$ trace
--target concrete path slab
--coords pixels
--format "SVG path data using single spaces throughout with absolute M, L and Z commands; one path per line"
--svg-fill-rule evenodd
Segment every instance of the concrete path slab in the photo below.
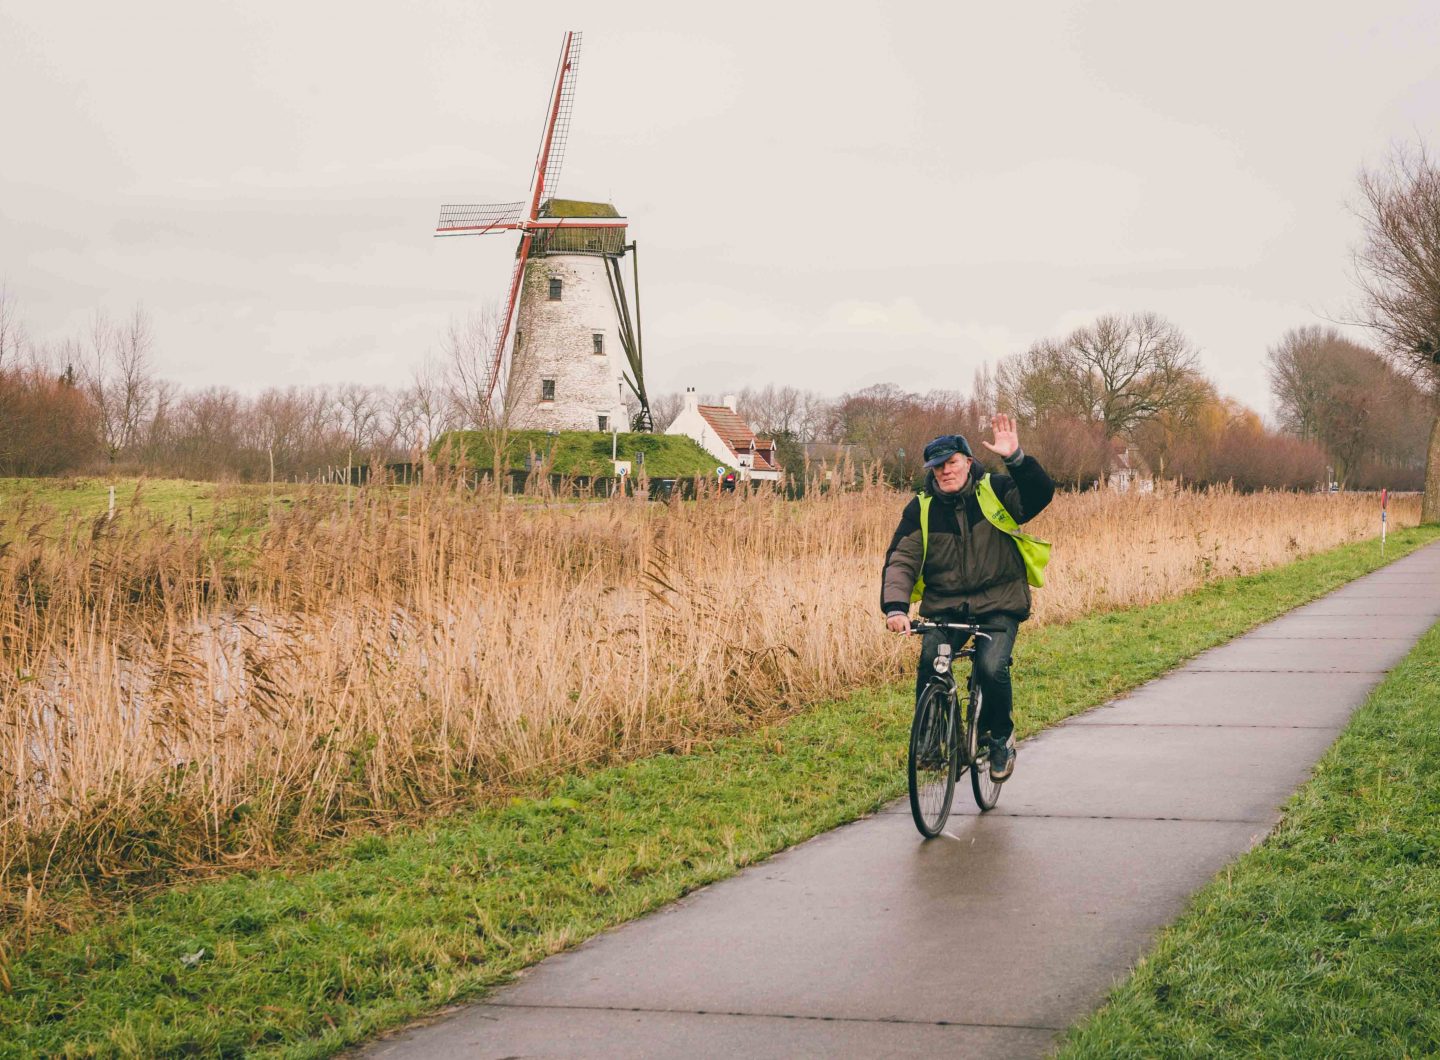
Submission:
M 1339 615 L 1358 619 L 1404 615 L 1429 617 L 1433 621 L 1440 617 L 1440 602 L 1419 597 L 1408 597 L 1402 600 L 1382 598 L 1369 598 L 1361 600 L 1332 600 L 1327 597 L 1302 609 L 1308 615 Z
M 1406 654 L 1413 643 L 1413 638 L 1349 639 L 1312 637 L 1281 640 L 1247 636 L 1200 654 L 1185 669 L 1193 671 L 1249 671 L 1383 674 Z
M 466 1010 L 466 1018 L 406 1033 L 377 1045 L 367 1055 L 378 1057 L 424 1057 L 428 1060 L 471 1060 L 488 1057 L 583 1058 L 587 1060 L 641 1060 L 666 1057 L 743 1057 L 758 1060 L 846 1056 L 965 1056 L 1003 1060 L 1016 1055 L 1041 1055 L 1053 1037 L 1053 1030 L 889 1021 L 885 1022 L 757 1016 L 738 1013 L 643 1011 L 483 1005 Z
M 1058 1033 L 1092 1010 L 1196 889 L 1269 832 L 1282 805 L 1381 676 L 1440 615 L 1440 545 L 1434 545 L 1226 646 L 1205 653 L 1177 672 L 1024 742 L 1016 771 L 995 811 L 980 816 L 963 784 L 946 834 L 921 842 L 904 801 L 787 851 L 732 878 L 540 964 L 486 1002 L 366 1048 L 371 1057 L 1042 1056 Z M 1351 635 L 1363 614 L 1369 633 Z
M 1372 673 L 1328 673 L 1180 670 L 1163 681 L 1153 682 L 1128 695 L 1070 720 L 1066 725 L 1167 725 L 1282 728 L 1311 727 L 1337 729 L 1345 724 L 1358 696 L 1362 698 L 1375 681 Z
M 1249 634 L 1256 639 L 1301 639 L 1312 636 L 1349 639 L 1399 638 L 1412 641 L 1433 623 L 1435 616 L 1425 613 L 1409 615 L 1382 615 L 1318 614 L 1296 611 Z

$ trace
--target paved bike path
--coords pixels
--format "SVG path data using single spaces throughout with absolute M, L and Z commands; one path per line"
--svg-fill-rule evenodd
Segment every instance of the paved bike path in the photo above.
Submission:
M 906 801 L 809 841 L 656 912 L 543 962 L 483 1003 L 367 1047 L 370 1057 L 578 1057 L 1043 1055 L 1063 1030 L 1091 1011 L 1199 887 L 1273 828 L 1280 808 L 1376 683 L 1440 616 L 1440 549 L 1437 543 L 1214 650 L 1120 699 L 1026 739 L 996 811 L 978 816 L 964 780 L 946 835 L 927 843 L 916 835 Z

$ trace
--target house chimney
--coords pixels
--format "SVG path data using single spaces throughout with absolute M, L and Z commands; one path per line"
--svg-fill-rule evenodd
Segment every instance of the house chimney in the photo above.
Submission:
M 725 397 L 723 403 L 732 413 L 737 412 L 736 403 L 736 396 L 732 394 Z
M 684 403 L 684 410 L 692 412 L 698 411 L 698 403 L 694 387 L 686 387 Z

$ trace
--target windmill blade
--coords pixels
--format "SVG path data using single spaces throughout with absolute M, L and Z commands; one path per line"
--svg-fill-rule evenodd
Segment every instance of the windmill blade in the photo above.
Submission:
M 512 203 L 456 205 L 443 205 L 441 209 L 435 232 L 435 236 L 460 235 L 479 235 L 516 229 L 519 225 L 525 203 L 521 201 Z
M 517 253 L 508 296 L 504 312 L 499 324 L 496 341 L 489 367 L 485 404 L 493 409 L 492 402 L 501 378 L 505 360 L 504 356 L 510 331 L 510 327 L 516 311 L 516 306 L 533 237 L 528 232 L 522 237 Z M 508 392 L 501 400 L 508 399 Z
M 529 219 L 534 221 L 539 215 L 539 208 L 548 198 L 553 198 L 558 185 L 566 147 L 573 108 L 582 35 L 580 31 L 568 31 L 565 37 L 546 114 L 546 122 L 532 180 Z
M 629 306 L 629 299 L 626 293 L 619 258 L 606 256 L 605 263 L 612 299 L 616 309 L 619 336 L 630 372 L 622 371 L 622 378 L 639 402 L 641 411 L 637 419 L 638 428 L 649 431 L 654 426 L 644 379 L 642 353 L 637 325 L 632 321 Z M 636 306 L 638 322 L 638 266 L 636 276 Z

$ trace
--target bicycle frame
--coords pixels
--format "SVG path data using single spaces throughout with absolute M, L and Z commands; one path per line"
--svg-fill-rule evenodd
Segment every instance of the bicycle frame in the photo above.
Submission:
M 966 643 L 958 651 L 953 648 L 952 637 L 945 637 L 936 647 L 932 673 L 921 686 L 921 693 L 917 698 L 915 719 L 912 725 L 910 758 L 908 766 L 912 814 L 921 833 L 929 839 L 940 832 L 944 815 L 948 814 L 956 781 L 968 771 L 972 773 L 971 783 L 982 812 L 994 806 L 994 793 L 984 794 L 979 770 L 986 767 L 986 757 L 974 747 L 976 734 L 970 729 L 978 724 L 981 696 L 973 666 L 969 669 L 965 696 L 961 698 L 953 670 L 954 658 L 973 658 L 979 638 L 992 639 L 991 634 L 1001 630 L 972 623 L 938 622 L 919 620 L 911 623 L 911 633 L 944 632 L 965 635 Z M 935 702 L 932 689 L 937 689 L 947 707 L 947 720 L 944 726 L 945 738 L 955 756 L 938 802 L 932 785 L 920 783 L 917 771 L 917 733 L 922 731 L 922 703 Z

